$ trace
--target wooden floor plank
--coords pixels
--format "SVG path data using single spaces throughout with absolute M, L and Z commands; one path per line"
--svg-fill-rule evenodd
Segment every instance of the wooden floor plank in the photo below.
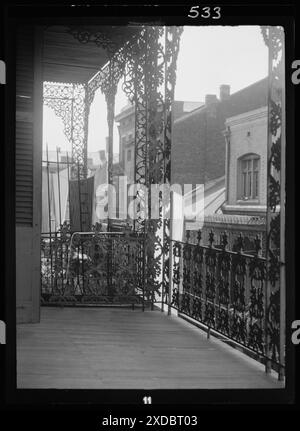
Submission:
M 40 324 L 18 324 L 17 359 L 17 380 L 19 388 L 33 388 L 138 389 L 169 389 L 210 388 L 214 389 L 227 388 L 282 388 L 284 384 L 278 382 L 274 376 L 265 374 L 262 366 L 214 338 L 207 340 L 206 335 L 198 328 L 194 327 L 176 316 L 169 316 L 157 310 L 144 312 L 140 310 L 97 308 L 66 308 L 44 307 Z

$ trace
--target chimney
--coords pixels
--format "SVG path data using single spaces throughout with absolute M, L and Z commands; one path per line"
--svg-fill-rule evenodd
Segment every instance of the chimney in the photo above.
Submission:
M 101 162 L 105 162 L 106 160 L 106 154 L 105 150 L 100 150 L 99 152 L 100 160 Z
M 209 94 L 205 96 L 205 105 L 208 106 L 212 104 L 217 102 L 217 98 L 216 95 L 212 94 Z
M 230 85 L 229 85 L 224 84 L 220 86 L 220 97 L 219 95 L 220 101 L 222 101 L 227 100 L 230 96 Z

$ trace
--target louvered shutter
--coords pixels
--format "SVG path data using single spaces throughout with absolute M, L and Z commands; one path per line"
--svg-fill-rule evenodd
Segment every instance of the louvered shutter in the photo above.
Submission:
M 16 174 L 16 224 L 21 225 L 32 226 L 33 214 L 33 94 L 34 72 L 33 57 L 34 59 L 33 34 L 33 27 L 20 27 L 17 34 L 16 78 Z

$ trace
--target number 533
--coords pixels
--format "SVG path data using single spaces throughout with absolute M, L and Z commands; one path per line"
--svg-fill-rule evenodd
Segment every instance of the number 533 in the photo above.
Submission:
M 209 19 L 207 18 L 217 19 L 221 18 L 221 8 L 219 7 L 212 7 L 214 8 L 208 7 L 204 7 L 199 10 L 200 6 L 192 6 L 189 12 L 189 13 L 188 17 L 192 18 L 196 18 L 200 16 L 201 16 L 201 18 Z

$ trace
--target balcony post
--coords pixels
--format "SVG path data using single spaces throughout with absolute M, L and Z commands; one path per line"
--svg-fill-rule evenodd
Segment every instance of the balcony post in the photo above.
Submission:
M 113 131 L 115 112 L 115 98 L 117 90 L 117 85 L 118 83 L 113 74 L 114 68 L 114 59 L 112 58 L 109 64 L 109 78 L 108 85 L 104 92 L 107 106 L 107 112 L 108 134 L 108 168 L 107 166 L 108 184 L 109 188 L 108 193 L 108 226 L 107 230 L 110 231 L 111 229 L 111 222 L 110 218 L 111 210 L 111 206 L 114 202 L 113 200 L 111 188 L 113 184 Z
M 261 27 L 264 40 L 269 50 L 268 110 L 268 161 L 267 184 L 267 231 L 266 252 L 267 268 L 266 307 L 265 312 L 266 320 L 265 334 L 266 372 L 271 372 L 272 366 L 277 363 L 279 380 L 284 380 L 285 348 L 285 271 L 284 262 L 285 234 L 285 130 L 284 61 L 284 35 L 282 27 L 275 26 Z

